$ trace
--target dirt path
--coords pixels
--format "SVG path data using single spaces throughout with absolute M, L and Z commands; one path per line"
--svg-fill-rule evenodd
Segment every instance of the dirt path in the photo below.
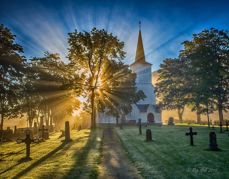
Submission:
M 121 145 L 120 141 L 115 133 L 112 128 L 105 128 L 103 134 L 102 155 L 102 160 L 99 179 L 139 179 L 143 178 L 139 175 L 137 170 L 129 160 L 127 157 L 125 152 Z

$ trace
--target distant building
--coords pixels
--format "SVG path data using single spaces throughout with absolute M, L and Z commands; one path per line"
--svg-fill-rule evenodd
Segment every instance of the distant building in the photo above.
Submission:
M 137 122 L 140 117 L 143 123 L 155 123 L 160 124 L 162 123 L 161 118 L 161 114 L 156 104 L 156 100 L 154 88 L 152 84 L 152 79 L 151 64 L 146 61 L 145 56 L 142 38 L 141 31 L 141 29 L 139 29 L 138 41 L 137 46 L 136 53 L 135 62 L 130 65 L 131 70 L 135 73 L 137 74 L 136 83 L 137 88 L 138 90 L 142 90 L 146 96 L 147 97 L 143 100 L 139 101 L 136 105 L 134 103 L 132 106 L 132 112 L 128 114 L 125 118 L 126 122 L 133 123 Z M 99 113 L 97 117 L 97 122 L 100 123 L 116 123 L 116 121 L 115 117 L 106 115 L 105 113 Z

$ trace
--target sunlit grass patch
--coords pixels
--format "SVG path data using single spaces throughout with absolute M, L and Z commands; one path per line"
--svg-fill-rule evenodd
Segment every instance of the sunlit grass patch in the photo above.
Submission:
M 102 136 L 101 130 L 97 130 L 92 132 L 89 130 L 82 130 L 78 132 L 76 131 L 71 131 L 72 142 L 68 143 L 65 143 L 62 141 L 64 138 L 59 139 L 60 133 L 56 133 L 50 136 L 50 139 L 44 142 L 37 144 L 31 144 L 31 157 L 33 160 L 26 162 L 18 162 L 21 158 L 25 156 L 25 144 L 17 144 L 13 142 L 2 144 L 1 146 L 0 159 L 1 157 L 0 168 L 1 178 L 23 177 L 34 178 L 57 178 L 82 177 L 86 176 L 90 174 L 90 172 L 96 173 L 97 162 L 97 158 L 100 157 L 99 150 L 100 145 L 100 141 L 94 140 L 98 137 Z

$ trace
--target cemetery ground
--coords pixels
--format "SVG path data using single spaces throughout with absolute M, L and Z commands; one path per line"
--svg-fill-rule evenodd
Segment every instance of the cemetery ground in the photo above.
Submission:
M 97 174 L 98 167 L 97 166 L 99 162 L 100 157 L 100 147 L 102 134 L 102 130 L 97 130 L 93 132 L 89 130 L 73 131 L 72 129 L 71 133 L 71 137 L 72 141 L 68 143 L 63 142 L 64 138 L 58 138 L 61 134 L 60 132 L 50 135 L 50 139 L 40 143 L 36 144 L 31 144 L 31 155 L 32 160 L 24 162 L 20 160 L 25 156 L 25 143 L 19 144 L 15 142 L 11 142 L 0 144 L 0 178 L 19 178 L 23 177 L 30 178 L 74 178 L 78 177 L 85 178 L 95 178 Z
M 54 133 L 50 135 L 50 139 L 37 144 L 31 143 L 31 161 L 21 161 L 21 158 L 25 157 L 25 143 L 19 144 L 15 142 L 9 142 L 0 144 L 0 178 L 102 178 L 128 178 L 196 178 L 229 178 L 229 132 L 219 133 L 219 129 L 215 128 L 218 144 L 221 151 L 208 151 L 209 139 L 209 132 L 213 130 L 202 126 L 193 126 L 193 132 L 198 132 L 194 137 L 194 146 L 190 146 L 189 136 L 185 136 L 189 126 L 164 126 L 160 127 L 156 126 L 145 127 L 142 125 L 142 135 L 139 135 L 138 126 L 125 126 L 122 130 L 118 128 L 100 128 L 92 132 L 86 129 L 78 131 L 74 130 L 71 131 L 71 141 L 68 143 L 63 142 L 64 138 L 59 138 L 61 133 Z M 153 141 L 149 142 L 145 142 L 145 133 L 148 128 L 151 128 Z
M 146 127 L 142 127 L 142 135 L 139 135 L 138 127 L 125 127 L 125 130 L 116 129 L 118 135 L 122 142 L 122 144 L 131 160 L 139 171 L 143 178 L 219 178 L 229 178 L 229 133 L 227 132 L 220 134 L 217 127 L 214 131 L 216 132 L 218 145 L 221 151 L 209 151 L 204 149 L 208 149 L 209 141 L 209 132 L 213 130 L 206 127 L 196 126 L 193 127 L 193 131 L 198 133 L 194 137 L 194 146 L 190 146 L 190 138 L 184 134 L 189 131 L 187 126 L 165 126 L 159 127 L 155 126 L 151 126 L 152 134 L 152 142 L 145 142 L 145 137 Z

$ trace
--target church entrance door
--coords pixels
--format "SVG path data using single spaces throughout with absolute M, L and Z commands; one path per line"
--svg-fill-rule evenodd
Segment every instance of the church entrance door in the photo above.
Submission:
M 148 113 L 147 117 L 147 121 L 150 123 L 154 123 L 155 121 L 154 122 L 154 117 L 153 113 Z

